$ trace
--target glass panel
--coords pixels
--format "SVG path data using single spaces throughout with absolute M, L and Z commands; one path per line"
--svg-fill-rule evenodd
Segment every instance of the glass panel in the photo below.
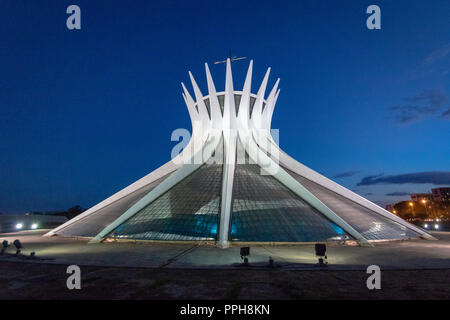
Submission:
M 236 165 L 233 190 L 232 217 L 230 235 L 231 240 L 240 241 L 279 242 L 309 242 L 339 240 L 350 238 L 342 229 L 329 220 L 273 177 L 269 175 L 262 175 L 259 165 L 246 163 Z
M 209 99 L 205 99 L 202 101 L 204 101 L 208 115 L 208 116 L 211 120 L 210 102 Z
M 236 115 L 237 115 L 239 111 L 239 107 L 241 99 L 241 95 L 239 94 L 234 94 L 234 98 L 235 104 Z
M 222 112 L 222 116 L 223 115 L 224 107 L 224 95 L 218 95 L 219 104 Z
M 396 222 L 382 216 L 354 202 L 303 177 L 287 169 L 284 169 L 287 171 L 306 188 L 318 198 L 328 207 L 343 219 L 368 240 L 377 240 L 400 239 L 414 238 L 419 236 L 419 234 Z
M 167 175 L 145 186 L 122 198 L 114 202 L 107 206 L 96 211 L 92 214 L 70 225 L 58 232 L 58 234 L 69 236 L 92 237 L 96 236 L 99 233 L 106 227 L 114 221 L 143 197 L 169 176 Z
M 205 99 L 204 100 L 204 101 L 206 108 L 208 112 L 209 118 L 211 118 L 210 103 L 210 102 L 209 98 Z
M 250 115 L 252 115 L 253 108 L 256 101 L 256 98 L 252 97 L 250 97 L 250 105 L 249 109 L 250 111 Z
M 108 237 L 122 239 L 155 240 L 216 240 L 220 212 L 222 177 L 223 163 L 216 163 L 205 164 L 136 214 L 113 231 Z M 223 153 L 223 143 L 221 142 L 215 156 Z

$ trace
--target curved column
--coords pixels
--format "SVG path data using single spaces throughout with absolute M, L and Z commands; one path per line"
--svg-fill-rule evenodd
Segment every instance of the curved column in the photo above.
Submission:
M 212 130 L 223 130 L 223 122 L 222 113 L 219 102 L 216 89 L 213 80 L 207 63 L 205 63 L 205 69 L 207 80 L 211 114 Z
M 233 131 L 228 131 L 228 133 L 224 133 L 224 163 L 223 167 L 222 190 L 221 205 L 219 225 L 219 229 L 218 246 L 224 248 L 229 247 L 229 230 L 232 207 L 232 198 L 236 156 L 236 133 Z
M 237 126 L 237 121 L 234 96 L 233 81 L 231 70 L 230 59 L 227 59 L 226 68 L 225 93 L 223 119 L 224 154 L 221 207 L 220 217 L 218 246 L 225 248 L 229 246 L 228 238 L 231 210 L 234 175 L 236 154 L 236 134 L 233 128 Z
M 210 118 L 209 114 L 203 99 L 203 96 L 191 72 L 189 70 L 189 74 L 196 98 L 196 105 L 200 118 L 202 127 L 201 132 L 202 137 L 202 141 L 205 142 L 211 130 L 212 126 L 212 122 Z
M 255 103 L 251 114 L 249 124 L 250 122 L 250 128 L 256 129 L 260 128 L 261 124 L 261 118 L 264 100 L 264 97 L 268 81 L 268 78 L 270 74 L 271 68 L 268 68 L 259 89 L 257 93 L 257 95 Z
M 251 85 L 252 81 L 253 61 L 251 59 L 249 66 L 246 77 L 241 96 L 237 117 L 237 127 L 242 128 L 249 129 L 249 121 L 250 115 L 249 111 L 250 105 Z

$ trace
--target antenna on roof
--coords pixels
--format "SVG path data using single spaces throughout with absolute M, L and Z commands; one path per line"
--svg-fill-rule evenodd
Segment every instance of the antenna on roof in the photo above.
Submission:
M 230 49 L 228 57 L 230 60 L 232 62 L 240 60 L 243 60 L 247 58 L 245 57 L 241 57 L 233 56 L 231 55 L 231 51 Z M 226 60 L 214 62 L 214 64 L 226 63 L 227 59 L 224 59 Z

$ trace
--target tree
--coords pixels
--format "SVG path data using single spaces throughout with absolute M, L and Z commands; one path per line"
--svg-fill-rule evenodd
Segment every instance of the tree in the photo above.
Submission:
M 85 211 L 85 210 L 78 205 L 77 205 L 73 207 L 68 209 L 66 213 L 66 217 L 69 219 L 71 219 L 81 213 Z

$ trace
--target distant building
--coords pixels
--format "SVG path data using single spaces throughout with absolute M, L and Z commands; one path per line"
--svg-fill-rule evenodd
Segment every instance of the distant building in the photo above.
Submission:
M 433 201 L 433 197 L 434 198 L 432 193 L 413 193 L 409 196 L 411 196 L 411 200 L 417 202 L 415 201 L 419 202 L 423 200 L 432 201 Z
M 4 214 L 0 216 L 0 233 L 7 233 L 15 231 L 29 230 L 40 229 L 51 229 L 64 223 L 68 220 L 65 216 L 42 215 L 25 214 L 19 215 L 6 215 Z
M 424 216 L 430 218 L 442 218 L 446 219 L 450 218 L 450 187 L 444 187 L 442 188 L 435 188 L 431 190 L 431 193 L 412 193 L 410 196 L 411 200 L 407 201 L 403 201 L 393 204 L 388 204 L 386 207 L 387 210 L 405 219 L 423 218 Z
M 436 188 L 432 189 L 432 196 L 434 201 L 439 202 L 446 203 L 450 203 L 450 188 L 446 187 L 448 188 Z

